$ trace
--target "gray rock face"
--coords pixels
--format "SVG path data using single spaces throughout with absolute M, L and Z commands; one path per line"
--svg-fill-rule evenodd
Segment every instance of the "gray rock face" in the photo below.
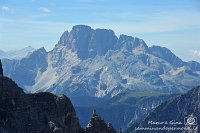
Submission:
M 164 47 L 157 46 L 153 46 L 149 48 L 152 53 L 152 54 L 165 60 L 171 64 L 176 67 L 180 67 L 184 65 L 184 62 L 174 54 L 168 49 Z
M 148 47 L 144 41 L 138 38 L 135 38 L 131 36 L 124 35 L 120 35 L 118 42 L 118 46 L 116 46 L 120 49 L 126 50 L 130 52 L 133 52 L 131 51 L 137 48 L 140 48 L 144 50 L 144 51 L 148 51 Z
M 135 127 L 148 127 L 148 121 L 161 122 L 167 121 L 169 124 L 172 120 L 175 122 L 182 122 L 179 124 L 174 125 L 174 127 L 189 127 L 195 129 L 197 128 L 197 130 L 189 130 L 179 131 L 181 130 L 170 131 L 170 132 L 175 133 L 179 132 L 192 133 L 199 133 L 200 123 L 199 125 L 200 117 L 199 113 L 200 111 L 200 98 L 199 100 L 200 92 L 200 87 L 197 87 L 192 89 L 186 93 L 171 99 L 170 99 L 163 103 L 154 110 L 144 121 L 137 125 L 135 125 L 128 129 L 128 132 L 141 133 L 142 132 L 149 133 L 153 131 L 134 131 Z M 190 118 L 193 120 L 192 123 L 187 124 L 187 120 Z M 150 125 L 153 127 L 162 127 L 163 125 Z M 166 127 L 169 127 L 173 125 L 167 124 L 165 124 Z M 160 131 L 154 131 L 154 133 L 160 133 Z M 161 131 L 164 133 L 168 133 L 169 131 Z
M 19 132 L 22 133 L 30 133 L 34 132 L 45 133 L 53 133 L 57 132 L 64 133 L 68 133 L 70 132 L 77 133 L 81 131 L 81 129 L 73 107 L 69 99 L 64 96 L 58 97 L 50 93 L 44 93 L 32 94 L 28 95 L 26 94 L 8 78 L 4 78 L 4 88 L 0 90 L 1 94 L 0 104 L 1 108 L 0 113 L 0 131 L 11 133 Z M 49 123 L 54 123 L 54 127 Z
M 19 86 L 29 92 L 37 92 L 46 91 L 58 94 L 65 94 L 69 96 L 84 96 L 107 97 L 112 97 L 120 93 L 132 91 L 147 92 L 177 93 L 181 93 L 187 91 L 187 89 L 200 85 L 200 64 L 197 62 L 184 62 L 168 49 L 163 47 L 155 46 L 149 48 L 143 40 L 138 38 L 124 35 L 121 35 L 118 39 L 112 30 L 100 29 L 92 29 L 91 27 L 83 25 L 78 25 L 73 27 L 70 32 L 66 31 L 63 34 L 53 50 L 47 53 L 45 50 L 37 50 L 41 52 L 34 52 L 29 56 L 19 61 L 13 60 L 3 60 L 4 67 L 6 76 L 10 77 L 19 84 Z
M 4 77 L 0 82 L 0 84 L 3 84 L 3 88 L 0 88 L 0 132 L 3 133 L 36 133 L 34 132 L 43 133 L 77 133 L 81 131 L 81 128 L 77 117 L 75 111 L 71 102 L 67 97 L 63 95 L 59 97 L 54 95 L 50 93 L 26 94 L 24 93 L 22 89 L 17 86 L 11 79 Z
M 194 61 L 190 61 L 186 64 L 193 70 L 196 71 L 200 71 L 200 64 L 198 62 Z
M 77 52 L 78 57 L 81 59 L 93 58 L 97 55 L 103 55 L 109 50 L 113 49 L 114 46 L 117 42 L 117 38 L 112 30 L 100 29 L 93 30 L 91 27 L 83 25 L 77 25 L 72 28 L 72 31 L 68 32 L 64 32 L 60 39 L 58 43 L 58 45 L 64 45 L 69 49 L 70 49 L 75 52 Z
M 24 58 L 20 60 L 6 60 L 8 59 L 3 60 L 5 64 L 10 64 L 6 67 L 4 67 L 4 70 L 7 76 L 12 77 L 13 80 L 21 87 L 25 88 L 25 86 L 31 86 L 35 84 L 35 78 L 36 78 L 38 73 L 41 73 L 45 71 L 48 65 L 47 62 L 47 53 L 45 49 L 43 48 L 39 48 L 41 49 L 36 50 L 31 54 L 25 58 Z
M 0 132 L 3 133 L 91 133 L 91 131 L 97 131 L 97 133 L 115 133 L 114 127 L 113 129 L 111 125 L 104 128 L 106 124 L 103 120 L 97 125 L 93 125 L 92 130 L 82 129 L 80 125 L 73 106 L 70 100 L 65 95 L 57 96 L 51 93 L 47 92 L 32 94 L 25 94 L 21 88 L 17 86 L 17 84 L 7 77 L 3 77 L 3 70 L 1 64 L 1 59 L 0 62 L 0 76 L 2 76 L 0 80 L 0 86 L 1 84 L 0 91 Z
M 91 97 L 92 98 L 84 97 L 77 97 L 71 98 L 71 100 L 74 106 L 76 111 L 79 118 L 80 123 L 84 128 L 88 123 L 89 119 L 91 115 L 92 108 L 96 108 L 98 110 L 98 114 L 106 121 L 111 122 L 114 128 L 119 130 L 120 128 L 124 130 L 124 131 L 133 124 L 135 123 L 142 122 L 149 114 L 151 112 L 158 106 L 165 101 L 171 98 L 177 96 L 175 95 L 168 95 L 147 93 L 127 92 L 129 93 L 119 94 L 108 100 Z

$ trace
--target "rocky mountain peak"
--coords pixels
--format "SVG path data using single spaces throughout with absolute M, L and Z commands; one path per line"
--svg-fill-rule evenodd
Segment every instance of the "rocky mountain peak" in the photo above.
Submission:
M 0 58 L 1 58 L 4 59 L 2 58 L 12 59 L 19 60 L 27 56 L 31 53 L 35 51 L 35 49 L 30 46 L 27 47 L 19 50 L 16 50 L 6 51 L 0 50 Z
M 41 55 L 47 55 L 47 52 L 45 48 L 43 47 L 40 48 L 35 50 L 31 53 L 29 53 L 29 54 L 26 58 L 32 57 L 31 58 L 34 56 L 39 56 L 44 57 Z M 22 58 L 22 60 L 23 60 L 23 59 Z
M 93 111 L 93 114 L 88 125 L 87 124 L 86 131 L 88 133 L 116 133 L 115 129 L 113 127 L 110 123 L 106 123 L 104 120 L 103 121 L 99 115 L 98 117 L 98 113 L 97 115 L 95 108 Z
M 68 31 L 65 31 L 61 36 L 59 41 L 58 42 L 59 45 L 65 45 L 66 44 L 68 39 L 69 33 Z
M 151 92 L 158 91 L 164 93 L 176 93 L 183 92 L 188 89 L 188 84 L 192 87 L 200 85 L 200 73 L 198 72 L 200 69 L 200 64 L 196 62 L 184 62 L 174 54 L 167 48 L 157 46 L 149 47 L 146 44 L 142 39 L 125 35 L 121 35 L 118 39 L 112 30 L 100 29 L 92 29 L 91 27 L 83 25 L 73 26 L 71 31 L 66 31 L 62 36 L 56 47 L 52 51 L 48 52 L 44 50 L 36 50 L 27 57 L 22 59 L 19 61 L 7 60 L 3 60 L 5 70 L 4 74 L 10 77 L 17 82 L 19 86 L 30 92 L 47 91 L 53 92 L 57 94 L 64 94 L 72 96 L 73 95 L 103 97 L 112 97 L 122 92 L 131 91 L 146 91 Z
M 32 48 L 34 47 L 28 46 L 23 49 L 21 50 L 28 51 L 26 50 L 33 51 L 36 49 Z
M 13 70 L 16 72 L 12 73 L 7 74 L 21 87 L 26 88 L 24 85 L 25 83 L 27 87 L 28 86 L 35 84 L 35 78 L 37 77 L 37 73 L 34 72 L 44 72 L 46 69 L 48 65 L 47 58 L 48 53 L 47 52 L 44 48 L 44 47 L 41 48 L 34 51 L 24 58 L 20 60 L 14 60 L 14 62 L 11 61 L 13 60 L 7 60 L 3 63 L 9 63 L 13 64 L 8 67 L 4 67 L 4 69 L 5 73 L 6 73 L 11 70 Z M 17 68 L 15 66 L 17 65 L 19 64 L 22 66 Z M 23 79 L 21 80 L 19 80 L 18 76 L 16 75 L 21 75 L 19 76 Z
M 58 40 L 58 45 L 67 45 L 69 49 L 70 48 L 71 48 L 69 43 L 73 43 L 69 41 L 73 41 L 73 39 L 77 39 L 78 37 L 81 33 L 81 32 L 83 33 L 90 32 L 92 30 L 91 27 L 84 25 L 75 25 L 77 26 L 73 26 L 71 31 L 70 32 L 66 31 L 62 34 L 59 41 Z
M 86 31 L 91 31 L 92 29 L 90 26 L 86 25 L 77 25 L 73 26 L 73 27 L 71 32 L 75 32 Z
M 97 55 L 104 55 L 108 50 L 113 49 L 115 45 L 117 42 L 117 38 L 112 30 L 102 29 L 95 29 L 95 30 L 88 26 L 84 25 L 75 25 L 70 32 L 64 32 L 60 39 L 58 43 L 58 45 L 63 45 L 67 47 L 67 49 L 72 50 L 72 51 L 77 53 L 78 57 L 81 59 L 93 58 Z
M 148 51 L 148 47 L 145 42 L 141 39 L 130 36 L 124 35 L 120 35 L 119 40 L 118 38 L 115 34 L 113 30 L 103 29 L 93 29 L 89 26 L 83 25 L 75 25 L 70 32 L 66 31 L 63 33 L 59 41 L 58 42 L 58 46 L 60 45 L 68 47 L 66 48 L 70 50 L 71 50 L 77 53 L 77 54 L 80 59 L 84 59 L 93 58 L 97 55 L 105 55 L 108 51 L 109 50 L 114 50 L 119 49 L 131 51 L 137 54 L 146 51 Z
M 118 46 L 119 48 L 124 50 L 136 52 L 140 50 L 146 51 L 148 50 L 148 46 L 146 44 L 143 40 L 136 37 L 135 38 L 131 36 L 123 35 L 124 34 L 120 35 L 118 42 Z
M 171 64 L 176 67 L 180 67 L 184 65 L 184 62 L 178 57 L 174 54 L 167 48 L 159 46 L 153 46 L 149 48 L 152 53 L 152 54 L 165 60 Z
M 43 47 L 42 47 L 37 50 L 45 53 L 47 53 L 46 49 Z

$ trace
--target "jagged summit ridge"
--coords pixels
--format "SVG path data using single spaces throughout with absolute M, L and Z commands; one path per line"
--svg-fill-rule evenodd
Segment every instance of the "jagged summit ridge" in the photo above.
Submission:
M 168 49 L 163 47 L 156 46 L 150 47 L 141 39 L 132 36 L 122 35 L 118 38 L 112 30 L 102 29 L 92 29 L 91 27 L 83 25 L 78 25 L 73 27 L 71 31 L 65 31 L 52 51 L 48 52 L 35 52 L 25 59 L 23 59 L 18 62 L 11 60 L 4 60 L 5 68 L 5 74 L 11 77 L 23 88 L 30 92 L 36 92 L 47 91 L 59 94 L 65 94 L 69 96 L 84 96 L 107 97 L 112 97 L 120 93 L 132 91 L 147 92 L 176 93 L 181 93 L 192 87 L 200 85 L 200 64 L 197 62 L 184 62 Z M 26 80 L 23 79 L 27 76 Z
M 103 42 L 109 40 L 107 40 L 109 37 L 108 38 L 104 37 L 107 36 L 110 34 L 110 38 L 114 38 L 115 41 L 111 41 L 111 45 L 113 45 L 109 50 L 123 49 L 127 50 L 131 50 L 139 46 L 144 47 L 145 50 L 149 49 L 148 48 L 147 44 L 143 40 L 136 37 L 126 35 L 122 34 L 119 37 L 119 38 L 115 35 L 114 31 L 109 29 L 94 29 L 87 25 L 75 25 L 77 26 L 73 26 L 71 31 L 70 32 L 66 31 L 61 35 L 60 39 L 57 44 L 58 45 L 65 45 L 70 49 L 76 50 L 75 49 L 74 47 L 78 47 L 82 45 L 81 44 L 87 47 L 93 44 L 95 44 L 94 47 L 97 45 L 94 43 L 98 43 L 98 41 L 100 41 L 99 43 L 101 43 L 100 46 L 103 46 Z M 152 53 L 157 55 L 159 56 L 164 56 L 159 54 L 159 53 L 164 52 L 167 54 L 172 54 L 176 57 L 170 50 L 164 47 L 157 46 L 153 46 L 149 48 Z M 78 42 L 86 42 L 84 43 L 76 43 Z
M 78 26 L 74 26 L 70 32 L 66 31 L 63 34 L 58 42 L 58 45 L 64 45 L 69 49 L 73 51 L 77 52 L 78 57 L 82 59 L 92 58 L 96 56 L 97 55 L 103 55 L 109 50 L 113 49 L 115 44 L 117 43 L 117 38 L 113 31 L 112 30 L 100 29 L 95 29 L 95 30 L 88 26 L 84 25 L 76 25 Z
M 63 33 L 59 41 L 58 40 L 58 45 L 64 45 L 69 49 L 73 51 L 77 52 L 78 57 L 81 59 L 93 58 L 97 55 L 104 55 L 110 50 L 124 49 L 125 50 L 131 51 L 137 48 L 137 47 L 142 49 L 140 50 L 146 50 L 149 48 L 148 47 L 144 41 L 140 39 L 125 35 L 120 35 L 119 39 L 115 34 L 114 31 L 105 29 L 92 29 L 91 27 L 84 25 L 76 25 L 78 26 L 74 26 L 70 32 L 66 31 Z
M 6 51 L 0 50 L 0 58 L 15 59 L 19 60 L 27 56 L 36 50 L 30 46 L 27 47 L 19 50 L 16 50 Z
M 157 46 L 154 46 L 150 47 L 150 50 L 152 53 L 153 54 L 156 56 L 157 56 L 167 61 L 171 64 L 176 67 L 180 67 L 184 65 L 185 63 L 178 57 L 174 54 L 168 49 L 164 47 Z

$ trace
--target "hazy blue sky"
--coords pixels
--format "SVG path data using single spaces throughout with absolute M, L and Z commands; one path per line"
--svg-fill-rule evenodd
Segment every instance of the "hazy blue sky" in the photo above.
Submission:
M 70 0 L 72 1 L 66 0 L 0 0 L 0 49 L 7 50 L 11 50 L 20 49 L 29 46 L 36 48 L 44 46 L 47 50 L 51 50 L 57 42 L 62 33 L 66 30 L 71 30 L 73 25 L 82 24 L 90 25 L 93 28 L 104 28 L 113 29 L 118 37 L 121 34 L 125 34 L 144 39 L 149 46 L 154 45 L 158 45 L 167 47 L 177 54 L 180 57 L 184 60 L 189 60 L 191 59 L 200 61 L 200 0 Z

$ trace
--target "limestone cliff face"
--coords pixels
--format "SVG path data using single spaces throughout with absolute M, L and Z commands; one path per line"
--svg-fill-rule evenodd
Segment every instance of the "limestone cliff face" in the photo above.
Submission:
M 184 62 L 168 49 L 163 47 L 155 46 L 149 47 L 142 39 L 125 35 L 116 36 L 112 30 L 104 29 L 93 29 L 89 26 L 83 25 L 75 25 L 70 32 L 65 31 L 56 45 L 52 50 L 48 52 L 43 48 L 36 50 L 27 56 L 27 57 L 20 60 L 11 60 L 5 59 L 3 60 L 5 75 L 10 77 L 21 87 L 28 92 L 43 92 L 45 91 L 57 94 L 64 94 L 71 97 L 80 96 L 102 97 L 109 98 L 113 97 L 121 93 L 137 92 L 168 93 L 173 94 L 182 93 L 193 87 L 200 85 L 200 63 L 192 61 L 190 62 Z
M 80 125 L 73 106 L 70 100 L 65 95 L 57 96 L 51 93 L 47 92 L 32 94 L 27 94 L 23 92 L 23 91 L 15 82 L 8 78 L 3 76 L 3 71 L 1 63 L 1 59 L 0 62 L 0 103 L 0 133 L 115 133 L 115 131 L 110 124 L 108 125 L 96 115 L 93 115 L 89 124 L 92 126 L 85 128 L 87 129 L 82 129 Z

